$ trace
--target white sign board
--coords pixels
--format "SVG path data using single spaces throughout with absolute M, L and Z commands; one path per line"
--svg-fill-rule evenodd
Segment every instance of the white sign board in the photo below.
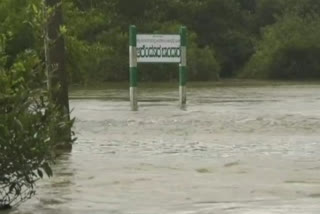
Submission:
M 181 59 L 180 39 L 180 35 L 174 35 L 152 34 L 137 34 L 137 62 L 140 63 L 180 63 Z

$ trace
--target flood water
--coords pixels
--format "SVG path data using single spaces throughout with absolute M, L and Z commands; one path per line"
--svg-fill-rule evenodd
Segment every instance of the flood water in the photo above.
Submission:
M 37 195 L 31 200 L 11 212 L 19 214 L 104 214 L 108 213 L 117 214 L 266 214 L 279 213 L 283 214 L 320 213 L 320 84 L 263 84 L 263 86 L 240 84 L 234 87 L 230 84 L 215 86 L 208 83 L 189 87 L 187 109 L 181 111 L 178 107 L 178 91 L 176 87 L 164 87 L 153 85 L 146 86 L 139 91 L 140 100 L 138 112 L 130 112 L 128 100 L 128 90 L 122 87 L 96 90 L 77 90 L 72 92 L 70 103 L 76 118 L 75 129 L 78 139 L 71 154 L 63 156 L 54 167 L 55 177 L 39 182 Z

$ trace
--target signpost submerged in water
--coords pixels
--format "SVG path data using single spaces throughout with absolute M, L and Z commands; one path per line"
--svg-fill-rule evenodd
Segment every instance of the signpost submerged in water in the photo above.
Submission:
M 130 96 L 131 110 L 136 111 L 138 110 L 137 93 L 137 77 L 138 73 L 137 64 L 140 63 L 179 63 L 179 104 L 182 109 L 186 104 L 186 85 L 187 77 L 186 79 L 187 71 L 187 32 L 186 27 L 180 27 L 180 33 L 175 35 L 159 34 L 137 34 L 136 27 L 134 26 L 130 26 L 129 33 L 129 40 L 130 48 L 129 46 L 130 84 Z

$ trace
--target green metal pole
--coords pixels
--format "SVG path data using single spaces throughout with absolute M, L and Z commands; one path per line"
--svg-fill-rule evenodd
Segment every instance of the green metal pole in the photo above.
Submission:
M 132 111 L 136 111 L 138 110 L 137 91 L 137 81 L 138 83 L 137 77 L 138 73 L 137 64 L 137 58 L 136 47 L 137 41 L 136 36 L 137 32 L 136 27 L 137 26 L 131 25 L 129 29 L 129 57 L 130 77 L 130 101 L 131 109 Z
M 180 33 L 181 41 L 180 39 L 181 53 L 181 61 L 179 67 L 179 103 L 181 108 L 184 108 L 186 104 L 187 100 L 186 92 L 187 72 L 187 28 L 183 26 L 180 29 Z

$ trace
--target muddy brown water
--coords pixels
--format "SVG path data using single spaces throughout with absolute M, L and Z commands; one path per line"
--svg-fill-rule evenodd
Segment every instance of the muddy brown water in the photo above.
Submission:
M 320 84 L 284 84 L 262 85 L 261 86 L 241 84 L 237 86 L 227 85 L 213 86 L 209 84 L 195 87 L 189 86 L 187 109 L 183 111 L 178 108 L 178 96 L 176 87 L 147 86 L 139 90 L 140 108 L 138 112 L 130 112 L 128 100 L 128 90 L 124 87 L 92 90 L 76 90 L 71 93 L 72 114 L 76 118 L 75 129 L 78 139 L 71 154 L 63 156 L 54 167 L 55 176 L 51 179 L 45 179 L 38 184 L 37 196 L 10 212 L 18 214 L 85 214 L 92 213 L 103 214 L 107 213 L 120 214 L 234 214 L 262 214 L 279 213 L 283 214 L 320 213 Z

